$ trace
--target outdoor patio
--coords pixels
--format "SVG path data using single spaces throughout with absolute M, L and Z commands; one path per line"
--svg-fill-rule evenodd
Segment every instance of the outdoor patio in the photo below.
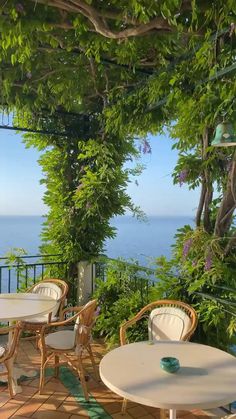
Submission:
M 91 397 L 89 403 L 85 402 L 80 384 L 74 374 L 66 367 L 61 368 L 60 380 L 56 379 L 52 376 L 53 371 L 48 371 L 49 376 L 46 380 L 44 394 L 38 395 L 38 388 L 39 382 L 38 378 L 28 379 L 22 379 L 21 383 L 23 391 L 10 400 L 6 385 L 0 385 L 0 415 L 1 419 L 8 418 L 23 418 L 54 419 L 101 418 L 107 419 L 110 418 L 138 418 L 143 419 L 160 418 L 160 413 L 159 409 L 144 406 L 129 402 L 127 406 L 127 413 L 124 415 L 121 414 L 122 399 L 118 396 L 107 389 L 101 382 L 97 383 L 94 379 L 92 370 L 89 360 L 86 364 L 86 357 L 85 360 L 85 366 L 88 377 L 88 386 Z M 40 360 L 40 353 L 35 348 L 33 341 L 21 341 L 17 359 L 18 363 L 27 370 L 35 369 L 39 370 Z M 209 417 L 206 413 L 198 410 L 190 412 L 178 412 L 178 417 L 188 419 L 201 418 L 201 419 Z M 93 343 L 93 349 L 97 365 L 105 352 L 105 346 L 99 342 Z

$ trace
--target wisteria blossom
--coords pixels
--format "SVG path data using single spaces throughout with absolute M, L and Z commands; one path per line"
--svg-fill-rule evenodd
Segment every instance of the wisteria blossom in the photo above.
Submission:
M 24 7 L 21 3 L 17 3 L 15 6 L 16 11 L 20 13 L 24 12 Z
M 188 174 L 188 170 L 186 169 L 182 169 L 184 170 L 180 171 L 178 178 L 179 184 L 181 187 L 185 182 Z
M 147 139 L 145 139 L 143 143 L 143 147 L 142 150 L 143 154 L 151 154 L 151 147 Z
M 190 239 L 186 240 L 183 247 L 183 251 L 182 253 L 184 258 L 186 258 L 192 245 L 193 240 L 192 239 L 191 237 Z
M 100 314 L 101 310 L 100 306 L 97 306 L 95 313 L 96 318 L 99 314 Z
M 206 256 L 204 268 L 205 271 L 209 271 L 212 267 L 213 260 L 212 262 L 212 256 L 210 252 L 209 252 L 207 256 Z

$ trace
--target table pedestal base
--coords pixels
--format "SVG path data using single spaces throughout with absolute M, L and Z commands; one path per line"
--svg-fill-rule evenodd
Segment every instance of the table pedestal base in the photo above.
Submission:
M 170 409 L 169 412 L 169 419 L 176 419 L 176 410 L 172 409 Z
M 16 383 L 22 377 L 33 378 L 37 376 L 38 374 L 36 370 L 30 370 L 32 371 L 25 370 L 22 368 L 16 365 L 13 365 L 13 389 L 14 395 L 22 392 L 22 387 Z M 3 377 L 1 377 L 0 382 L 7 383 L 7 376 Z M 5 369 L 4 365 L 0 365 L 0 369 L 1 371 L 5 370 Z

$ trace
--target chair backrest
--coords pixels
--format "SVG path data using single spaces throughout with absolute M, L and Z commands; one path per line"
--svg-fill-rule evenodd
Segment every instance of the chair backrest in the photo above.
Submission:
M 91 300 L 83 307 L 78 316 L 74 327 L 75 335 L 75 343 L 77 348 L 79 349 L 82 347 L 86 347 L 90 342 L 91 338 L 91 334 L 92 328 L 95 322 L 96 316 L 96 314 L 97 300 Z
M 56 306 L 52 312 L 52 318 L 56 316 L 61 308 L 64 308 L 60 306 L 63 305 L 68 291 L 68 286 L 65 281 L 58 279 L 46 279 L 44 280 L 39 282 L 29 289 L 28 292 L 35 293 L 48 296 L 56 300 L 57 302 Z
M 168 300 L 159 300 L 149 304 L 144 307 L 132 318 L 121 325 L 120 330 L 120 341 L 122 346 L 128 343 L 127 335 L 126 331 L 138 321 L 142 319 L 146 319 L 148 316 L 148 325 L 149 339 L 154 341 L 161 340 L 189 340 L 197 326 L 197 315 L 194 309 L 190 306 L 182 301 Z
M 179 301 L 169 300 L 157 301 L 159 302 L 152 303 L 153 307 L 152 311 L 150 313 L 148 321 L 148 329 L 149 339 L 154 341 L 161 340 L 187 340 L 191 336 L 195 329 L 197 325 L 197 316 L 194 309 L 190 306 L 185 303 Z

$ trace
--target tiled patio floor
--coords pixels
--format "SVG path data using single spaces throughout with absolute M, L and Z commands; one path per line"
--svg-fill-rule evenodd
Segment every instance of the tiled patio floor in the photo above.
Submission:
M 0 384 L 0 419 L 11 418 L 17 418 L 21 419 L 25 418 L 44 419 L 83 419 L 87 418 L 100 419 L 107 419 L 111 418 L 118 419 L 129 419 L 133 418 L 146 419 L 160 418 L 159 409 L 144 406 L 129 402 L 127 406 L 127 414 L 121 415 L 121 406 L 122 402 L 121 398 L 108 390 L 101 382 L 97 383 L 93 377 L 89 362 L 85 361 L 86 372 L 88 375 L 88 386 L 91 397 L 89 403 L 85 402 L 79 381 L 75 375 L 66 367 L 62 367 L 60 373 L 60 380 L 56 379 L 52 376 L 53 370 L 49 369 L 44 394 L 38 395 L 38 378 L 28 379 L 23 379 L 21 383 L 23 391 L 10 400 L 6 385 Z M 39 351 L 36 350 L 33 342 L 27 341 L 21 341 L 17 362 L 24 368 L 29 370 L 33 368 L 39 370 L 40 356 Z M 199 419 L 210 418 L 204 412 L 198 411 L 191 412 L 178 412 L 178 418 L 191 419 Z M 98 364 L 105 351 L 104 347 L 99 344 L 94 344 L 93 348 L 97 363 Z

